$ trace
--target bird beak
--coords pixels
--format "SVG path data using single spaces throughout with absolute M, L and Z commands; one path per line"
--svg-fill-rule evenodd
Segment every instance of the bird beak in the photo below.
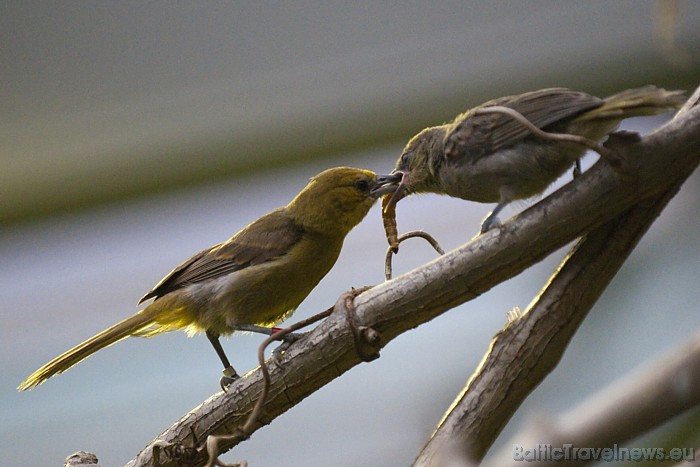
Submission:
M 387 175 L 378 175 L 375 184 L 370 193 L 373 197 L 377 198 L 386 194 L 395 193 L 398 187 L 400 186 L 404 176 L 402 172 L 395 171 Z
M 393 193 L 387 202 L 383 203 L 384 208 L 382 209 L 385 211 L 391 206 L 397 203 L 397 202 L 408 194 L 407 187 L 409 177 L 408 173 L 397 169 L 388 175 L 381 175 L 377 177 L 377 182 L 372 192 L 373 195 L 380 196 L 386 194 Z

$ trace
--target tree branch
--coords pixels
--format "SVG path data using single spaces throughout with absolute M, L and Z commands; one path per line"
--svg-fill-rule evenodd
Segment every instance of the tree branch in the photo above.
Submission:
M 557 365 L 578 327 L 648 228 L 680 188 L 684 180 L 681 179 L 659 196 L 644 200 L 615 219 L 590 232 L 573 247 L 557 271 L 519 320 L 510 324 L 495 337 L 487 354 L 432 436 L 415 461 L 413 465 L 441 465 L 458 460 L 466 465 L 478 463 L 512 415 L 524 400 Z M 678 114 L 680 118 L 695 105 L 700 97 L 700 87 Z M 621 439 L 609 439 L 607 445 L 611 445 Z M 649 428 L 642 424 L 635 424 L 636 429 Z
M 511 323 L 494 337 L 488 352 L 460 395 L 414 463 L 416 467 L 445 465 L 455 457 L 463 459 L 468 464 L 478 464 L 513 414 L 526 398 L 558 364 L 579 326 L 643 235 L 680 187 L 679 183 L 657 198 L 643 201 L 617 218 L 590 232 L 573 247 L 550 281 L 519 319 Z
M 613 443 L 622 443 L 700 404 L 700 332 L 697 332 L 692 338 L 655 361 L 644 365 L 604 389 L 576 407 L 553 420 L 535 419 L 522 431 L 514 436 L 511 444 L 517 444 L 531 450 L 538 443 L 545 443 L 559 448 L 565 443 L 580 447 L 611 447 Z M 490 467 L 523 464 L 519 461 L 514 461 L 511 448 L 500 452 L 486 465 Z M 542 461 L 532 465 L 562 465 L 561 461 L 546 462 Z
M 522 213 L 500 228 L 489 232 L 429 263 L 395 279 L 379 285 L 355 298 L 356 321 L 381 333 L 381 347 L 400 334 L 421 324 L 457 305 L 474 298 L 525 269 L 586 232 L 612 219 L 644 198 L 661 193 L 688 175 L 700 162 L 700 109 L 695 108 L 642 140 L 615 147 L 623 164 L 615 171 L 603 161 L 551 196 Z M 283 369 L 272 367 L 270 372 L 272 384 L 259 426 L 263 426 L 310 394 L 360 362 L 346 317 L 340 313 L 334 313 L 307 336 L 293 345 L 285 354 Z M 152 449 L 154 445 L 178 444 L 197 447 L 196 465 L 203 464 L 206 456 L 202 450 L 205 436 L 230 433 L 245 420 L 260 392 L 262 378 L 259 370 L 254 370 L 232 385 L 227 394 L 216 394 L 182 418 L 145 448 L 128 465 L 156 465 Z M 176 461 L 160 457 L 160 465 L 176 465 Z M 235 444 L 221 445 L 226 450 Z

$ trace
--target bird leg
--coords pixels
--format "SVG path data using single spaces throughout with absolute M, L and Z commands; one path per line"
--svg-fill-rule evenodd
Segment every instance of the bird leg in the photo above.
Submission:
M 480 233 L 484 233 L 493 228 L 498 227 L 501 223 L 497 216 L 508 203 L 507 201 L 500 201 L 497 205 L 493 210 L 484 220 L 482 223 Z
M 263 334 L 269 336 L 279 331 L 284 328 L 274 327 L 267 327 L 249 324 L 235 324 L 230 326 L 237 331 L 251 332 Z M 287 333 L 281 338 L 285 342 L 292 343 L 303 337 L 303 334 L 297 333 Z
M 282 343 L 272 351 L 272 356 L 273 362 L 279 366 L 282 358 L 282 353 L 288 349 L 291 345 L 293 343 L 300 339 L 304 335 L 301 333 L 296 333 L 290 332 L 282 336 Z M 278 327 L 267 327 L 249 324 L 237 324 L 232 326 L 235 330 L 240 331 L 253 332 L 271 336 L 282 329 Z
M 224 367 L 223 374 L 220 380 L 220 385 L 223 391 L 226 392 L 228 387 L 237 379 L 240 377 L 230 363 L 219 340 L 219 335 L 207 330 L 206 335 L 220 359 Z

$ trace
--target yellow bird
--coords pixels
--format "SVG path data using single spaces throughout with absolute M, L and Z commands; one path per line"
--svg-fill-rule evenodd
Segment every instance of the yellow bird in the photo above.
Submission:
M 365 216 L 378 197 L 392 189 L 377 189 L 377 175 L 370 171 L 344 167 L 327 170 L 312 178 L 310 182 L 290 203 L 267 214 L 248 225 L 226 241 L 197 253 L 174 269 L 138 302 L 154 298 L 153 302 L 132 316 L 114 325 L 55 358 L 37 370 L 19 385 L 18 390 L 26 390 L 35 387 L 54 375 L 63 372 L 99 350 L 131 335 L 148 336 L 183 328 L 190 333 L 205 332 L 225 366 L 222 387 L 238 377 L 223 351 L 218 338 L 236 331 L 272 332 L 270 326 L 288 317 L 335 264 L 346 236 Z

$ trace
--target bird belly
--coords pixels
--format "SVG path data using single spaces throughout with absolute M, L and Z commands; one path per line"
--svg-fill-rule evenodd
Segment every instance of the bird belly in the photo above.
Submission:
M 579 146 L 573 145 L 523 142 L 471 162 L 465 161 L 444 167 L 440 174 L 441 184 L 448 195 L 468 200 L 489 203 L 529 198 L 542 192 L 568 169 L 586 151 Z
M 232 333 L 238 324 L 251 324 L 263 326 L 271 326 L 287 318 L 306 297 L 326 273 L 328 269 L 322 268 L 303 281 L 293 280 L 302 271 L 308 271 L 312 269 L 295 264 L 282 265 L 272 262 L 252 266 L 219 278 L 188 286 L 187 288 L 197 309 L 196 326 L 200 330 L 208 330 L 224 335 Z M 309 260 L 313 260 L 316 255 L 310 255 Z

